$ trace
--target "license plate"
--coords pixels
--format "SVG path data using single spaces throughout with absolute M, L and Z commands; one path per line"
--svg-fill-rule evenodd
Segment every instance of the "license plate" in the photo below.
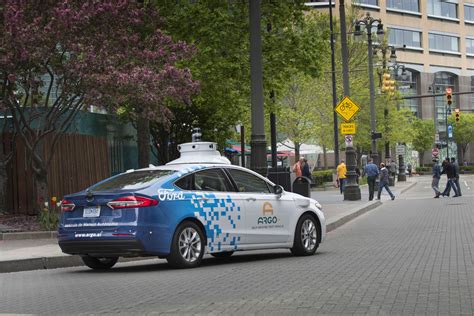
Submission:
M 84 207 L 83 216 L 84 217 L 99 217 L 100 213 L 100 206 L 93 206 L 91 207 Z

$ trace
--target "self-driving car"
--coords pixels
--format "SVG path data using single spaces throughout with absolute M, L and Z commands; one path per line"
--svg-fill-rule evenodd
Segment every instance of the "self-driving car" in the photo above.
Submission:
M 199 265 L 205 253 L 218 257 L 227 257 L 238 251 L 278 248 L 289 248 L 294 255 L 303 256 L 313 255 L 326 235 L 325 218 L 320 204 L 315 200 L 293 193 L 284 191 L 281 186 L 275 185 L 266 178 L 248 169 L 232 165 L 227 158 L 220 156 L 215 143 L 207 142 L 194 142 L 179 145 L 181 157 L 165 165 L 136 170 L 131 170 L 104 180 L 80 192 L 65 196 L 61 203 L 61 216 L 58 232 L 59 245 L 64 253 L 81 256 L 85 264 L 92 269 L 107 269 L 112 267 L 120 257 L 155 256 L 166 259 L 173 266 L 181 268 L 191 268 Z

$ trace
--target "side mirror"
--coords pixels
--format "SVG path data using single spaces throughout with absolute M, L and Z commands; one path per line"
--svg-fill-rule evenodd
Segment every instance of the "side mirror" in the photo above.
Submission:
M 281 196 L 283 192 L 283 190 L 282 186 L 278 185 L 275 185 L 274 188 L 274 193 L 279 196 Z

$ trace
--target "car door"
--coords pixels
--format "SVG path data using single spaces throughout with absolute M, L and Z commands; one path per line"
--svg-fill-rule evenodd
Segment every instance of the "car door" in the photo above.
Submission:
M 284 194 L 280 196 L 274 193 L 271 185 L 264 179 L 246 170 L 234 168 L 226 168 L 226 170 L 237 187 L 236 200 L 240 200 L 242 205 L 245 205 L 242 211 L 243 219 L 245 226 L 242 232 L 242 243 L 261 246 L 264 246 L 269 244 L 286 243 L 290 241 L 290 231 L 289 227 L 290 217 L 295 208 L 293 199 Z
M 216 252 L 230 250 L 234 250 L 238 242 L 239 236 L 236 234 L 240 220 L 240 208 L 232 199 L 230 195 L 234 189 L 227 175 L 219 168 L 211 168 L 198 171 L 176 182 L 177 187 L 185 188 L 194 192 L 191 202 L 194 206 L 197 216 L 205 226 L 208 242 L 207 246 L 210 252 Z

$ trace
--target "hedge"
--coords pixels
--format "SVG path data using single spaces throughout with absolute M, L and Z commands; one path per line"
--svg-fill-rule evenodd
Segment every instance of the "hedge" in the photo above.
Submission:
M 326 182 L 332 182 L 333 180 L 332 176 L 333 172 L 332 170 L 323 170 L 321 171 L 313 171 L 312 175 L 313 179 L 313 182 L 315 186 L 321 186 Z

